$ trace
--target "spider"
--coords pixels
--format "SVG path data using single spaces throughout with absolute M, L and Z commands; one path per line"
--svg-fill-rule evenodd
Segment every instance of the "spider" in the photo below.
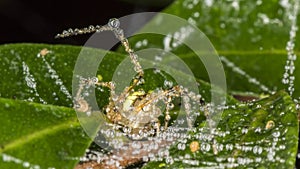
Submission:
M 103 26 L 89 26 L 89 28 L 69 30 L 57 35 L 56 38 L 63 38 L 80 34 L 83 34 L 106 31 L 112 31 L 117 38 L 118 38 L 128 54 L 134 66 L 134 69 L 137 75 L 133 79 L 131 85 L 124 88 L 124 90 L 118 96 L 115 92 L 115 86 L 114 82 L 101 82 L 97 77 L 83 78 L 80 81 L 78 90 L 74 100 L 74 107 L 76 111 L 88 113 L 92 109 L 82 95 L 82 93 L 85 87 L 96 86 L 106 87 L 110 89 L 110 94 L 108 106 L 105 106 L 104 111 L 107 117 L 112 124 L 116 125 L 132 138 L 135 139 L 139 139 L 151 135 L 159 135 L 162 130 L 166 130 L 171 119 L 170 112 L 173 109 L 174 105 L 171 101 L 175 98 L 181 97 L 185 109 L 187 124 L 189 128 L 193 128 L 193 120 L 191 115 L 192 111 L 190 101 L 199 102 L 201 98 L 201 96 L 192 92 L 189 92 L 188 89 L 178 85 L 165 89 L 160 88 L 154 91 L 147 92 L 142 89 L 135 90 L 135 88 L 140 85 L 145 83 L 143 78 L 144 74 L 143 69 L 138 60 L 138 56 L 130 46 L 129 42 L 125 37 L 123 31 L 120 27 L 120 21 L 114 18 L 109 20 L 107 24 Z M 157 103 L 161 101 L 165 104 L 165 111 L 161 110 Z M 164 115 L 164 126 L 162 126 L 158 116 Z

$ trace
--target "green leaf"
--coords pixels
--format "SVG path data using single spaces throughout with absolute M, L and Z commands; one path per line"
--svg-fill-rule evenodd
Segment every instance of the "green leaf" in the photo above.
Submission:
M 0 128 L 0 153 L 3 158 L 0 161 L 0 168 L 22 168 L 28 165 L 37 165 L 43 168 L 55 167 L 58 168 L 72 168 L 78 161 L 78 157 L 84 156 L 84 151 L 89 145 L 91 141 L 80 126 L 75 112 L 68 107 L 72 107 L 72 95 L 71 88 L 73 72 L 77 58 L 82 48 L 73 46 L 59 45 L 33 44 L 10 44 L 10 45 L 0 45 L 0 60 L 1 64 L 0 71 L 2 76 L 0 91 L 1 95 L 0 102 L 0 124 L 2 124 Z M 103 81 L 110 81 L 114 73 L 114 69 L 126 57 L 120 54 L 108 52 L 99 67 L 98 73 L 103 77 Z M 151 71 L 145 74 L 145 79 L 152 83 L 146 83 L 143 87 L 149 90 L 154 88 L 158 85 L 162 86 L 165 79 L 156 75 Z M 206 101 L 210 101 L 210 94 L 211 86 L 207 83 L 198 79 L 197 81 L 200 85 L 200 92 Z M 98 104 L 100 108 L 107 104 L 109 94 L 107 90 L 103 92 L 97 91 Z M 89 48 L 85 48 L 85 53 L 87 58 L 102 54 L 106 51 Z M 227 95 L 228 102 L 233 104 L 238 101 Z M 176 72 L 180 78 L 187 76 L 181 72 Z M 44 56 L 40 55 L 47 50 Z
M 231 51 L 226 52 L 220 51 L 219 54 L 225 70 L 227 86 L 229 91 L 234 94 L 240 91 L 250 94 L 250 92 L 260 94 L 269 94 L 277 91 L 282 89 L 286 89 L 286 85 L 282 84 L 283 75 L 285 71 L 284 67 L 286 63 L 286 51 L 250 51 L 252 52 L 242 51 L 238 52 L 234 51 L 230 52 Z M 194 54 L 179 54 L 178 56 L 188 64 L 193 72 L 197 71 L 204 72 L 206 71 L 204 67 L 197 66 L 203 64 L 189 56 Z M 295 71 L 293 76 L 296 78 L 294 82 L 295 86 L 295 90 L 292 96 L 299 99 L 300 93 L 300 89 L 297 87 L 300 83 L 300 79 L 296 77 L 300 77 L 300 71 Z M 195 74 L 195 77 L 205 80 L 205 81 L 209 81 L 207 74 L 203 73 L 201 74 Z M 294 63 L 297 69 L 300 65 L 300 60 L 296 60 Z
M 1 168 L 23 168 L 22 165 L 38 165 L 42 167 L 72 168 L 77 162 L 79 156 L 83 155 L 85 149 L 89 146 L 90 140 L 84 133 L 77 121 L 75 113 L 72 109 L 48 105 L 44 105 L 13 100 L 9 99 L 1 99 L 0 102 L 2 104 L 0 113 L 2 126 L 0 131 L 2 148 L 1 149 L 2 162 L 0 164 Z M 14 93 L 19 93 L 19 97 L 14 98 L 21 100 L 22 99 L 26 100 L 25 96 L 32 97 L 34 101 L 38 102 L 41 100 L 35 94 L 29 91 L 33 88 L 28 87 L 26 80 L 27 75 L 23 73 L 23 62 L 25 62 L 29 69 L 37 84 L 37 90 L 41 98 L 49 103 L 60 105 L 70 106 L 69 102 L 60 102 L 50 97 L 41 97 L 49 95 L 53 97 L 52 92 L 60 93 L 63 99 L 59 98 L 59 100 L 64 100 L 66 96 L 62 92 L 53 79 L 45 74 L 49 73 L 49 69 L 43 65 L 46 63 L 36 56 L 42 49 L 46 48 L 53 53 L 44 56 L 51 63 L 59 77 L 64 83 L 67 89 L 70 91 L 71 77 L 76 58 L 80 50 L 79 47 L 53 45 L 33 44 L 16 44 L 1 46 L 2 72 L 8 73 L 1 76 L 5 78 L 1 86 L 1 96 L 13 99 Z M 292 132 L 294 137 L 297 136 L 297 127 L 296 114 L 294 110 L 294 106 L 289 97 L 284 94 L 278 94 L 285 100 L 284 104 L 278 104 L 279 109 L 288 106 L 292 109 L 287 111 L 288 117 L 282 125 L 285 127 L 294 126 L 288 130 Z M 107 82 L 113 73 L 112 68 L 118 65 L 124 56 L 116 54 L 109 53 L 107 58 L 104 59 L 100 67 L 103 80 Z M 294 157 L 296 150 L 296 140 L 288 139 L 292 141 L 287 149 L 290 153 L 291 159 Z M 102 50 L 88 49 L 90 55 L 102 53 Z M 206 92 L 211 88 L 206 83 L 199 81 Z M 9 59 L 13 60 L 17 58 L 15 65 L 18 69 L 12 68 Z M 230 116 L 234 119 L 240 119 L 241 114 Z M 269 99 L 273 101 L 278 100 L 275 96 Z M 269 117 L 277 116 L 274 111 Z M 232 97 L 230 103 L 237 103 Z M 104 93 L 101 97 L 105 98 L 108 95 Z M 152 78 L 154 84 L 155 79 L 150 75 L 149 78 Z M 23 160 L 18 165 L 18 159 Z M 232 120 L 232 124 L 239 124 Z M 266 118 L 261 118 L 265 122 Z M 276 124 L 281 122 L 274 121 Z M 104 102 L 99 104 L 105 104 Z
M 29 165 L 37 165 L 43 168 L 53 167 L 60 168 L 73 168 L 89 145 L 91 141 L 80 126 L 75 113 L 72 109 L 65 107 L 72 107 L 72 81 L 74 66 L 81 49 L 80 47 L 56 45 L 28 44 L 0 45 L 0 64 L 1 79 L 0 96 L 7 99 L 0 99 L 1 107 L 0 118 L 0 141 L 1 151 L 0 168 L 23 168 Z M 240 10 L 235 9 L 233 1 L 215 1 L 211 6 L 205 1 L 178 0 L 164 11 L 179 16 L 194 22 L 208 37 L 221 55 L 227 77 L 228 87 L 232 92 L 237 91 L 261 93 L 271 93 L 263 90 L 262 86 L 251 83 L 254 78 L 273 91 L 286 87 L 281 82 L 286 58 L 285 47 L 289 37 L 289 27 L 290 23 L 287 19 L 287 10 L 277 1 L 270 1 L 264 0 L 260 5 L 249 1 L 240 1 Z M 189 149 L 189 144 L 197 139 L 206 123 L 199 124 L 198 133 L 191 133 L 192 138 L 185 143 L 186 150 L 178 151 L 178 141 L 170 150 L 170 156 L 174 158 L 181 156 L 185 157 L 171 164 L 164 162 L 151 162 L 145 166 L 154 168 L 187 167 L 195 167 L 212 165 L 239 164 L 247 163 L 247 167 L 259 168 L 293 168 L 297 149 L 298 122 L 295 106 L 290 97 L 283 91 L 266 99 L 249 104 L 240 103 L 227 95 L 229 109 L 222 114 L 222 119 L 219 125 L 218 131 L 225 133 L 225 137 L 216 135 L 215 141 L 224 147 L 215 156 L 212 150 L 212 142 L 200 139 L 201 150 L 193 154 Z M 190 67 L 195 72 L 204 72 L 195 75 L 200 85 L 200 91 L 206 102 L 209 102 L 211 85 L 199 79 L 209 80 L 201 63 L 194 60 L 194 55 L 184 44 L 170 50 L 181 57 Z M 125 55 L 109 52 L 103 60 L 97 73 L 103 77 L 103 81 L 110 81 L 114 74 L 114 70 L 124 59 Z M 147 38 L 148 43 L 145 48 L 153 47 L 164 48 L 163 37 L 154 35 L 143 35 L 134 37 L 129 41 L 134 48 L 138 42 Z M 145 76 L 147 82 L 143 88 L 150 90 L 158 86 L 162 86 L 165 79 L 149 71 Z M 98 104 L 100 108 L 107 104 L 108 90 L 102 92 L 96 91 Z M 105 52 L 101 50 L 86 49 L 86 57 L 92 57 Z M 17 101 L 23 100 L 51 104 L 46 105 Z M 50 52 L 44 56 L 40 56 L 40 52 L 45 48 Z M 265 16 L 269 17 L 272 22 L 268 24 L 263 24 Z M 275 127 L 268 129 L 267 125 L 270 121 L 274 122 Z M 300 92 L 297 88 L 293 96 L 300 97 Z M 184 73 L 174 71 L 181 77 L 187 77 Z M 195 166 L 190 164 L 195 160 L 201 163 Z M 230 62 L 234 63 L 237 67 L 230 67 Z M 250 76 L 242 75 L 240 70 L 245 72 Z M 297 78 L 294 85 L 299 86 Z M 210 145 L 210 150 L 206 151 L 207 146 Z M 299 65 L 299 61 L 295 61 L 296 66 Z M 92 76 L 87 72 L 85 76 Z M 298 72 L 294 75 L 298 77 Z M 151 24 L 155 24 L 155 20 Z M 135 48 L 139 50 L 143 48 Z
M 32 103 L 21 101 L 0 98 L 0 162 L 0 168 L 4 169 L 19 168 L 63 168 L 61 169 L 73 168 L 78 161 L 91 141 L 86 135 L 77 119 L 75 111 L 70 108 Z
M 101 75 L 104 81 L 110 81 L 114 75 L 115 69 L 127 56 L 125 55 L 112 52 L 107 52 L 102 50 L 90 48 L 86 48 L 64 45 L 31 44 L 11 44 L 0 46 L 0 61 L 2 65 L 0 68 L 0 72 L 3 72 L 0 89 L 0 96 L 4 98 L 8 98 L 20 100 L 25 100 L 40 103 L 46 102 L 48 104 L 68 107 L 72 107 L 72 84 L 73 72 L 75 68 L 75 64 L 80 54 L 86 56 L 88 62 L 83 69 L 87 70 L 90 65 L 87 64 L 90 62 L 97 62 L 97 56 L 100 55 L 106 54 L 101 63 L 97 72 L 97 75 Z M 164 79 L 159 75 L 155 75 L 152 71 L 149 71 L 145 78 L 152 82 L 144 85 L 147 91 L 159 86 L 163 86 Z M 199 89 L 206 101 L 210 102 L 210 95 L 209 95 L 211 87 L 208 83 L 199 79 L 195 79 L 200 85 Z M 107 99 L 99 99 L 98 105 L 102 107 L 107 104 Z M 173 72 L 180 74 L 180 78 L 188 77 L 184 73 L 170 68 Z M 107 98 L 108 94 L 107 90 L 102 93 L 98 93 L 100 97 Z M 87 71 L 82 75 L 87 77 L 96 76 Z M 40 56 L 40 52 L 45 49 L 49 52 L 44 56 Z M 140 59 L 145 65 L 153 62 L 144 59 Z M 233 101 L 230 96 L 226 99 Z
M 0 91 L 1 95 L 0 102 L 0 143 L 1 147 L 0 152 L 0 168 L 24 168 L 33 167 L 48 168 L 52 167 L 59 168 L 73 168 L 84 154 L 91 142 L 90 136 L 88 137 L 78 121 L 75 110 L 67 107 L 72 107 L 72 96 L 71 87 L 74 66 L 81 47 L 69 46 L 37 44 L 10 44 L 10 45 L 0 45 L 1 77 L 1 84 Z M 44 49 L 49 52 L 44 56 L 40 56 L 40 52 Z M 96 54 L 103 52 L 98 50 L 91 50 Z M 107 73 L 102 73 L 103 77 L 106 78 Z M 38 104 L 36 103 L 46 103 L 49 105 Z M 18 101 L 18 100 L 25 100 L 30 102 Z
M 179 141 L 172 146 L 169 151 L 170 155 L 166 160 L 150 162 L 142 168 L 191 168 L 195 167 L 226 168 L 294 168 L 296 152 L 297 152 L 298 130 L 297 112 L 294 104 L 291 98 L 287 93 L 281 91 L 276 94 L 268 98 L 248 104 L 238 104 L 237 107 L 232 107 L 224 111 L 222 118 L 214 135 L 215 143 L 209 138 L 207 134 L 203 133 L 204 129 L 200 127 L 196 132 L 192 133 L 192 137 L 188 139 Z M 199 151 L 191 152 L 190 144 L 197 141 L 199 145 Z M 217 154 L 213 154 L 214 144 L 217 150 Z M 185 146 L 184 150 L 177 148 Z
M 287 54 L 286 47 L 290 37 L 291 23 L 290 19 L 292 14 L 295 1 L 291 1 L 288 3 L 278 0 L 261 0 L 256 2 L 250 1 L 228 1 L 224 0 L 216 1 L 198 0 L 200 1 L 184 0 L 178 0 L 162 11 L 185 19 L 200 29 L 207 36 L 221 57 L 226 75 L 228 91 L 232 93 L 239 92 L 250 92 L 258 94 L 268 94 L 281 89 L 288 89 L 288 85 L 283 85 L 282 80 L 287 60 Z M 148 48 L 165 48 L 164 40 L 167 36 L 149 34 L 145 35 L 136 35 L 129 40 L 136 51 Z M 194 53 L 184 44 L 180 44 L 172 47 L 174 39 L 170 41 L 171 52 L 177 55 L 186 61 L 186 55 L 189 59 Z M 159 25 L 164 23 L 159 13 L 154 19 L 149 22 L 142 30 L 152 27 L 162 27 Z M 203 64 L 190 59 L 188 66 L 196 68 L 192 71 L 198 72 L 199 69 L 205 72 Z M 205 73 L 201 74 L 198 73 L 194 75 L 198 78 L 209 82 L 209 79 Z M 300 98 L 300 90 L 296 87 L 292 97 Z M 299 46 L 296 40 L 295 51 L 296 55 L 299 55 Z M 300 81 L 296 78 L 293 86 L 300 86 Z M 296 60 L 294 64 L 296 68 L 300 66 L 300 61 Z M 230 67 L 226 60 L 230 61 L 236 67 Z M 299 72 L 295 72 L 293 77 L 299 77 Z M 170 32 L 169 36 L 175 36 L 175 32 Z M 147 44 L 139 45 L 142 41 L 147 41 Z M 177 33 L 185 34 L 178 29 Z M 296 25 L 300 26 L 299 18 Z M 185 37 L 188 39 L 194 37 Z M 120 48 L 121 53 L 124 50 Z

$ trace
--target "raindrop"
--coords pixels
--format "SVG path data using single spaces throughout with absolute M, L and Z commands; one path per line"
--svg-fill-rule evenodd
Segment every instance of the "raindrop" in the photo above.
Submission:
M 119 28 L 120 24 L 120 22 L 117 18 L 113 18 L 109 20 L 108 25 L 109 26 L 113 28 Z
M 211 145 L 207 143 L 202 143 L 201 145 L 201 149 L 202 151 L 206 151 L 206 152 L 210 151 L 211 147 Z
M 253 149 L 253 153 L 256 154 L 261 154 L 263 150 L 262 147 L 258 146 L 254 146 Z
M 151 104 L 149 104 L 145 106 L 141 109 L 146 112 L 147 112 L 151 110 Z
M 295 79 L 293 75 L 294 73 L 295 65 L 294 67 L 294 62 L 297 58 L 297 57 L 294 50 L 295 44 L 296 35 L 297 27 L 297 16 L 299 9 L 299 1 L 295 1 L 295 4 L 290 4 L 289 1 L 283 0 L 281 0 L 280 3 L 283 7 L 285 7 L 288 12 L 289 20 L 291 21 L 290 30 L 289 34 L 290 32 L 289 40 L 286 45 L 287 57 L 286 63 L 284 67 L 285 71 L 283 75 L 282 82 L 282 83 L 287 85 L 287 89 L 290 95 L 292 95 L 294 91 L 294 81 Z M 288 78 L 291 77 L 293 78 Z
M 143 158 L 143 162 L 148 162 L 149 158 L 147 156 L 143 156 L 142 160 Z
M 248 128 L 243 128 L 242 130 L 242 134 L 247 134 L 248 132 Z
M 91 80 L 93 84 L 96 84 L 98 82 L 98 78 L 97 77 L 93 77 Z
M 166 159 L 166 163 L 169 164 L 173 164 L 174 163 L 174 159 L 171 157 L 167 157 Z
M 231 151 L 229 150 L 233 150 L 233 145 L 231 144 L 226 144 L 225 148 L 227 149 L 225 150 Z
M 65 30 L 61 33 L 64 35 L 68 35 L 68 31 Z
M 173 82 L 166 80 L 164 82 L 164 86 L 167 88 L 172 88 L 173 86 Z
M 181 143 L 179 143 L 177 147 L 179 151 L 180 150 L 185 150 L 186 146 L 185 144 Z
M 24 162 L 23 165 L 23 167 L 28 168 L 30 165 L 30 163 L 26 162 Z
M 280 136 L 280 132 L 278 131 L 274 132 L 273 131 L 272 135 L 277 138 Z
M 285 145 L 281 145 L 280 144 L 279 149 L 284 150 L 286 148 Z
M 92 25 L 91 25 L 87 28 L 91 31 L 94 31 L 95 29 L 96 28 Z
M 199 13 L 199 12 L 196 12 L 192 15 L 197 18 L 197 16 L 198 18 L 200 14 Z

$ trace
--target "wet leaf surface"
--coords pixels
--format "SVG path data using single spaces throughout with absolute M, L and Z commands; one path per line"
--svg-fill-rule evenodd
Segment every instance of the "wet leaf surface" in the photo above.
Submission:
M 287 49 L 287 44 L 289 40 L 292 22 L 293 10 L 296 1 L 284 1 L 278 0 L 270 1 L 266 0 L 250 1 L 229 1 L 223 0 L 219 1 L 201 0 L 197 1 L 189 0 L 178 0 L 162 11 L 185 19 L 191 24 L 195 26 L 206 35 L 220 56 L 226 73 L 228 92 L 252 92 L 258 94 L 269 94 L 273 91 L 277 91 L 281 89 L 288 89 L 288 85 L 283 85 L 282 81 L 288 56 Z M 181 40 L 184 38 L 190 39 L 194 38 L 188 34 L 186 29 L 183 27 L 174 32 L 170 32 L 168 35 L 160 35 L 150 34 L 146 36 L 140 35 L 136 35 L 130 38 L 130 42 L 135 50 L 137 51 L 149 48 L 158 48 L 166 50 L 175 54 L 183 59 L 188 55 L 196 55 L 185 44 L 176 42 L 173 38 Z M 203 74 L 195 73 L 195 77 L 209 81 L 203 63 L 192 60 L 187 64 L 192 68 L 196 67 L 192 72 L 198 72 L 202 70 Z M 142 30 L 146 30 L 153 27 L 159 27 L 164 24 L 168 24 L 169 20 L 163 20 L 159 13 L 154 19 L 147 24 Z M 296 39 L 294 46 L 295 55 L 299 55 L 299 46 Z M 296 87 L 292 97 L 300 98 L 300 91 Z M 300 61 L 296 60 L 294 63 L 295 67 L 299 67 Z M 293 77 L 299 77 L 299 71 L 295 71 Z M 295 86 L 299 86 L 299 78 L 294 81 Z M 295 25 L 299 27 L 300 23 L 299 18 Z M 120 47 L 119 52 L 124 51 Z M 234 63 L 234 67 L 228 66 Z M 230 61 L 229 65 L 226 60 Z M 148 43 L 141 43 L 146 41 Z
M 232 108 L 229 108 L 223 112 L 222 117 L 214 136 L 214 140 L 203 133 L 203 127 L 198 128 L 196 132 L 192 133 L 190 138 L 184 139 L 180 139 L 176 144 L 171 147 L 169 156 L 163 160 L 155 162 L 150 162 L 142 168 L 194 168 L 192 167 L 214 168 L 294 168 L 295 156 L 297 151 L 298 127 L 297 113 L 294 104 L 289 95 L 282 91 L 270 97 L 248 104 L 239 104 Z M 196 144 L 197 149 L 191 145 Z M 213 153 L 215 148 L 218 153 Z

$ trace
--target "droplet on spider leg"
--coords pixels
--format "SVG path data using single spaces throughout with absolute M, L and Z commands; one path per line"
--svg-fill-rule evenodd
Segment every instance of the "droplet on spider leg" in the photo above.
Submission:
M 96 84 L 98 82 L 98 78 L 96 77 L 92 77 L 91 80 L 93 84 Z
M 77 103 L 78 104 L 74 104 L 74 108 L 77 109 L 78 109 L 82 106 L 81 105 Z
M 123 36 L 124 34 L 123 30 L 118 28 L 117 27 L 114 31 L 118 38 L 118 36 Z M 131 50 L 133 49 L 128 49 Z
M 184 97 L 183 98 L 184 102 L 188 103 L 190 100 L 190 98 L 186 96 Z
M 113 28 L 119 28 L 120 24 L 120 22 L 117 18 L 113 18 L 109 20 L 108 25 L 109 26 Z
M 63 36 L 61 34 L 57 34 L 55 37 L 55 38 L 59 38 Z
M 91 31 L 94 31 L 95 29 L 96 28 L 92 25 L 91 25 L 87 28 Z
M 138 73 L 139 72 L 140 72 L 142 68 L 140 66 L 136 66 L 137 64 L 137 62 L 135 61 L 133 61 L 134 66 L 135 64 L 134 71 Z
M 117 95 L 112 95 L 111 97 L 112 101 L 116 102 L 119 98 Z
M 140 78 L 137 84 L 138 85 L 144 84 L 145 82 L 146 81 L 142 78 Z
M 142 108 L 143 110 L 143 111 L 147 112 L 151 110 L 151 104 L 149 104 L 147 105 Z
M 74 35 L 77 35 L 79 33 L 79 29 L 77 28 L 75 28 L 74 31 Z
M 64 30 L 62 33 L 62 35 L 68 35 L 70 33 L 68 31 Z
M 68 31 L 68 33 L 72 34 L 73 33 L 73 29 L 69 28 Z

